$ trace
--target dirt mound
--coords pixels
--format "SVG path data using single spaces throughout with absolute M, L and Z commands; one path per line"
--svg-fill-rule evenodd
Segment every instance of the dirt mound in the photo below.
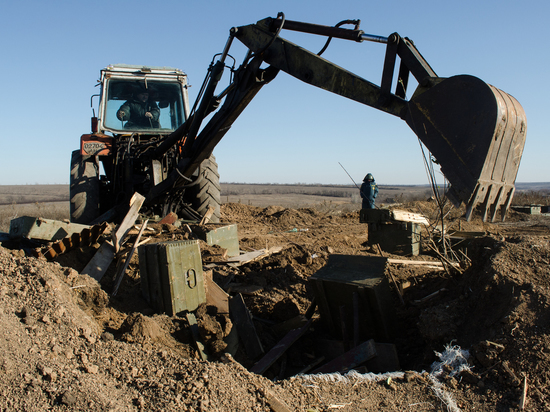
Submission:
M 513 216 L 505 223 L 464 222 L 458 210 L 453 222 L 465 230 L 483 231 L 488 235 L 470 242 L 463 250 L 466 256 L 462 270 L 446 272 L 419 266 L 392 264 L 389 269 L 397 284 L 404 285 L 402 304 L 393 289 L 398 335 L 395 342 L 402 370 L 418 371 L 385 375 L 351 373 L 347 375 L 295 375 L 315 363 L 333 340 L 316 315 L 310 328 L 262 377 L 247 371 L 257 359 L 248 359 L 241 346 L 234 359 L 226 354 L 232 319 L 203 304 L 196 312 L 198 330 L 213 361 L 200 361 L 186 317 L 156 315 L 141 296 L 138 260 L 134 259 L 117 295 L 112 297 L 113 273 L 108 273 L 100 283 L 79 273 L 79 256 L 93 254 L 93 250 L 73 251 L 57 264 L 25 256 L 22 252 L 0 248 L 0 322 L 3 332 L 0 342 L 0 408 L 8 410 L 102 410 L 164 410 L 168 411 L 217 410 L 350 410 L 456 410 L 507 411 L 517 409 L 526 381 L 528 386 L 526 410 L 547 410 L 550 360 L 550 230 L 544 217 Z M 305 314 L 315 298 L 307 279 L 325 265 L 331 253 L 372 256 L 376 252 L 367 246 L 367 226 L 358 223 L 358 214 L 321 213 L 314 209 L 261 208 L 229 203 L 221 208 L 224 221 L 238 224 L 241 250 L 256 249 L 279 245 L 282 251 L 235 268 L 227 265 L 213 265 L 213 279 L 230 293 L 241 292 L 265 352 L 276 346 L 285 335 L 284 323 Z M 456 375 L 450 366 L 439 375 L 425 373 L 450 343 L 470 352 L 469 367 Z M 222 262 L 223 249 L 203 246 L 205 262 Z M 166 239 L 184 238 L 184 228 L 163 230 Z M 412 211 L 429 210 L 429 202 L 410 207 Z M 410 259 L 438 261 L 427 254 Z

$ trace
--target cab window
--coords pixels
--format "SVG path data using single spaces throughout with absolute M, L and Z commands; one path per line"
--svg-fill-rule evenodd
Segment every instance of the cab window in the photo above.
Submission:
M 107 84 L 105 114 L 104 124 L 105 128 L 120 131 L 142 131 L 169 132 L 178 128 L 184 121 L 181 85 L 176 82 L 165 82 L 145 81 L 110 79 Z M 125 114 L 121 119 L 116 115 L 122 108 Z M 148 94 L 147 100 L 143 102 L 143 96 L 138 95 L 144 92 Z M 146 111 L 153 113 L 152 117 L 144 115 Z

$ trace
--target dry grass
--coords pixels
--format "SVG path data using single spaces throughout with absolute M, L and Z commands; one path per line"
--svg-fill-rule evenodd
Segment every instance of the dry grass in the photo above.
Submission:
M 277 205 L 289 208 L 298 208 L 311 207 L 326 213 L 331 212 L 345 212 L 358 210 L 361 204 L 358 189 L 352 185 L 298 185 L 252 184 L 222 183 L 222 203 L 239 203 L 262 207 Z M 69 185 L 19 185 L 17 186 L 0 186 L 0 232 L 8 232 L 11 219 L 22 216 L 32 216 L 60 220 L 69 219 Z M 379 206 L 427 199 L 431 194 L 428 186 L 391 186 L 381 185 L 377 201 Z M 513 205 L 527 205 L 531 204 L 550 205 L 550 193 L 549 184 L 518 184 L 513 201 Z
M 42 217 L 42 218 L 59 220 L 68 219 L 70 214 L 69 197 L 69 185 L 0 185 L 0 232 L 8 232 L 11 220 L 18 217 L 25 216 Z
M 14 204 L 0 206 L 0 232 L 9 232 L 10 222 L 12 219 L 23 216 L 41 217 L 46 219 L 63 220 L 69 218 L 70 210 L 70 207 L 68 200 L 67 202 L 51 202 L 41 203 L 39 202 L 27 204 Z
M 516 192 L 512 201 L 512 205 L 522 206 L 523 205 L 550 205 L 550 193 L 548 190 L 542 191 L 537 191 L 530 190 L 526 191 L 516 191 Z
M 7 205 L 18 204 L 54 202 L 67 201 L 69 200 L 69 185 L 0 185 L 0 205 Z

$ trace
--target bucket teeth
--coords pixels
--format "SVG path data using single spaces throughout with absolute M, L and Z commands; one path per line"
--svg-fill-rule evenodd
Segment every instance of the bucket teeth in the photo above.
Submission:
M 461 75 L 434 82 L 432 87 L 419 87 L 409 102 L 405 119 L 409 125 L 441 165 L 441 170 L 452 186 L 447 195 L 456 204 L 465 203 L 467 207 L 467 216 L 469 220 L 476 208 L 480 207 L 483 221 L 495 221 L 499 211 L 503 221 L 511 203 L 514 192 L 514 185 L 522 154 L 526 136 L 526 119 L 524 110 L 515 98 L 473 76 Z

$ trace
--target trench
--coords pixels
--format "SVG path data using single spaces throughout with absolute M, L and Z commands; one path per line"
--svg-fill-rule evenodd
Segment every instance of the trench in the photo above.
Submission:
M 250 315 L 256 336 L 236 336 L 228 331 L 236 328 L 236 319 L 218 312 L 216 308 L 204 305 L 195 312 L 201 341 L 210 360 L 218 361 L 226 351 L 250 371 L 274 348 L 282 344 L 287 346 L 286 350 L 259 373 L 272 380 L 286 379 L 301 373 L 314 373 L 324 365 L 372 339 L 381 355 L 354 365 L 343 363 L 341 372 L 352 368 L 362 372 L 380 373 L 397 370 L 429 370 L 436 357 L 450 343 L 469 349 L 479 341 L 496 339 L 503 319 L 511 310 L 523 290 L 507 280 L 496 284 L 487 271 L 488 259 L 494 252 L 494 240 L 485 240 L 472 247 L 473 265 L 462 273 L 449 273 L 440 270 L 420 269 L 403 266 L 392 267 L 383 275 L 389 280 L 392 276 L 407 287 L 403 288 L 401 301 L 394 285 L 388 281 L 385 306 L 391 313 L 382 313 L 389 331 L 381 334 L 377 317 L 358 308 L 359 316 L 352 317 L 354 294 L 348 290 L 343 295 L 348 304 L 337 303 L 332 328 L 327 325 L 327 314 L 320 307 L 312 278 L 325 266 L 330 256 L 312 263 L 308 249 L 293 245 L 282 253 L 236 269 L 221 265 L 214 267 L 212 278 L 232 296 L 240 295 Z M 175 343 L 167 345 L 180 351 L 181 356 L 197 357 L 196 337 L 192 333 L 184 313 L 171 316 L 156 314 L 141 293 L 139 263 L 135 257 L 116 297 L 111 296 L 106 307 L 94 307 L 93 299 L 87 303 L 106 331 L 121 339 L 129 333 L 146 334 L 147 330 L 128 323 L 142 321 L 144 317 L 152 319 L 173 338 Z M 91 248 L 60 256 L 60 264 L 80 271 L 95 250 Z M 102 280 L 101 287 L 108 294 L 112 291 L 116 268 L 113 264 Z M 288 333 L 306 327 L 302 334 L 289 344 Z M 258 342 L 261 349 L 250 349 L 250 339 Z M 134 336 L 133 341 L 143 341 L 152 337 Z M 312 274 L 304 275 L 306 265 Z M 360 331 L 353 333 L 358 322 Z

